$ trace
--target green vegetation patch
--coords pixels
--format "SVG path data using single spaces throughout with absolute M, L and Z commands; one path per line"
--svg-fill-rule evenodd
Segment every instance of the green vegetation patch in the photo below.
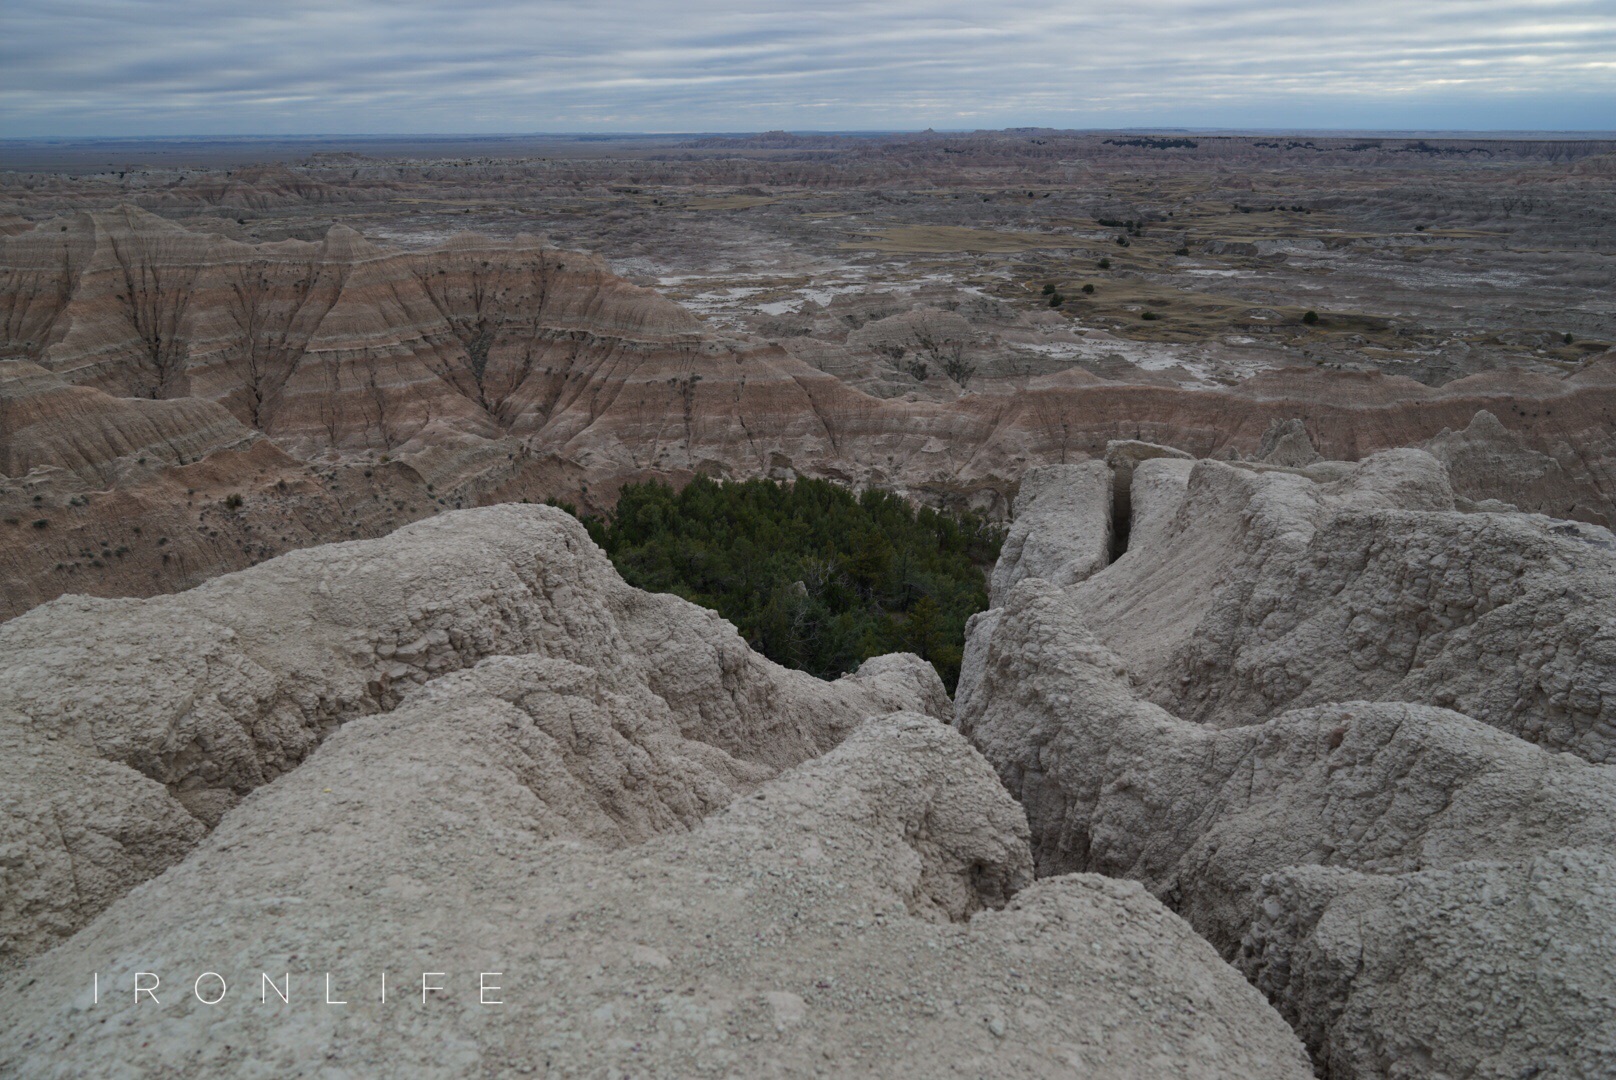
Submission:
M 975 514 L 955 515 L 912 506 L 897 496 L 873 489 L 860 494 L 823 480 L 721 482 L 699 477 L 678 492 L 659 482 L 625 486 L 610 518 L 585 518 L 586 527 L 628 583 L 649 591 L 670 592 L 715 610 L 735 625 L 753 648 L 779 663 L 829 679 L 853 670 L 868 657 L 896 651 L 912 651 L 933 664 L 952 694 L 958 679 L 966 619 L 988 606 L 985 571 L 998 556 L 1003 532 Z

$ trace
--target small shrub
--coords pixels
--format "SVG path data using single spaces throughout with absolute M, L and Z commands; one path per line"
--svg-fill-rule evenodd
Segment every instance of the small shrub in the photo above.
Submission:
M 1302 317 L 1302 322 L 1307 325 L 1311 326 L 1316 325 L 1319 321 L 1319 317 L 1316 311 L 1308 310 Z
M 1095 288 L 1092 283 L 1085 283 L 1082 287 L 1082 292 L 1088 295 L 1094 294 Z
M 224 501 L 224 506 L 230 510 L 238 510 L 243 504 L 243 500 L 242 496 L 236 493 L 231 493 Z
M 1130 246 L 1129 242 L 1126 236 L 1118 236 L 1116 239 L 1116 243 L 1120 246 L 1125 248 Z
M 544 505 L 560 509 L 574 517 L 580 517 L 579 513 L 575 504 L 552 496 L 544 501 Z M 526 502 L 529 500 L 525 499 L 522 501 Z
M 944 373 L 964 389 L 976 373 L 976 366 L 966 361 L 959 354 L 944 360 Z
M 1052 308 L 1057 308 L 1061 306 L 1064 301 L 1064 297 L 1057 292 L 1051 295 L 1049 302 L 1049 306 Z
M 1047 296 L 1056 293 L 1056 286 L 1052 283 L 1046 283 L 1042 289 L 1042 293 Z
M 1574 340 L 1573 336 L 1570 332 L 1563 334 L 1563 340 L 1564 344 L 1569 345 L 1573 344 Z
M 1098 262 L 1098 267 L 1103 270 L 1110 269 L 1112 264 L 1110 258 L 1102 257 Z
M 49 524 L 48 520 L 44 519 L 38 519 L 33 522 L 33 527 L 37 529 L 44 529 L 48 528 Z
M 1157 320 L 1160 316 L 1152 311 L 1146 311 L 1141 314 L 1141 319 L 1151 321 Z
M 1186 246 L 1181 246 L 1175 250 L 1175 255 L 1182 257 L 1186 257 L 1190 255 L 1190 249 Z

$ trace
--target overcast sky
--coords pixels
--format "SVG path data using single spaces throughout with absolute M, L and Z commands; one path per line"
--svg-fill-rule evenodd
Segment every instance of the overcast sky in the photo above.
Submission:
M 713 131 L 962 128 L 1044 125 L 1067 127 L 1191 126 L 1432 129 L 1616 130 L 1616 0 L 1094 0 L 1008 5 L 979 0 L 827 0 L 768 4 L 738 0 L 598 0 L 587 2 L 378 0 L 0 0 L 0 136 L 599 131 Z

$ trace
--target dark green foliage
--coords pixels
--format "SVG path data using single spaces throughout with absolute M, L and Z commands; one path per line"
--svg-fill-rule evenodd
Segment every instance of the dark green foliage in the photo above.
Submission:
M 1052 283 L 1047 283 L 1043 286 L 1042 293 L 1047 296 L 1056 293 L 1056 286 Z
M 1109 269 L 1111 266 L 1111 262 L 1109 258 L 1103 257 L 1098 262 L 1099 269 Z
M 1309 310 L 1302 317 L 1302 322 L 1308 326 L 1316 325 L 1319 321 L 1319 316 L 1315 311 Z
M 1568 332 L 1563 334 L 1563 343 L 1567 345 L 1573 344 L 1574 338 L 1571 333 Z
M 965 620 L 988 605 L 984 571 L 997 557 L 1003 533 L 972 513 L 957 516 L 912 506 L 899 497 L 875 489 L 858 494 L 828 481 L 801 479 L 787 485 L 763 480 L 727 484 L 699 477 L 679 492 L 658 483 L 625 486 L 611 518 L 585 518 L 583 522 L 629 584 L 652 591 L 671 592 L 716 611 L 735 624 L 751 646 L 778 662 L 828 679 L 855 669 L 865 658 L 893 651 L 912 651 L 933 663 L 951 692 L 958 679 Z
M 1142 320 L 1152 321 L 1156 320 L 1160 317 L 1157 313 L 1150 311 L 1144 311 L 1141 315 Z
M 1052 308 L 1060 307 L 1064 301 L 1064 296 L 1057 292 L 1050 294 L 1049 306 Z
M 1180 148 L 1193 149 L 1198 146 L 1196 141 L 1186 138 L 1143 138 L 1113 139 L 1109 138 L 1103 141 L 1108 145 L 1138 147 L 1156 149 L 1165 149 Z
M 1082 287 L 1082 292 L 1088 295 L 1091 295 L 1096 291 L 1092 283 L 1085 283 Z
M 241 495 L 233 493 L 224 499 L 224 504 L 227 509 L 234 510 L 239 509 L 243 504 L 243 499 Z

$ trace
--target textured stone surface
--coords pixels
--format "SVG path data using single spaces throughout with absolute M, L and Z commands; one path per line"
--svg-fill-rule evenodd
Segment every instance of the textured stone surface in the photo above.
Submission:
M 990 581 L 990 600 L 996 607 L 1015 583 L 1025 577 L 1038 577 L 1064 586 L 1084 579 L 1108 564 L 1111 541 L 1113 490 L 1112 471 L 1101 461 L 1070 465 L 1050 465 L 1032 469 L 1023 477 L 1015 506 L 1015 519 L 1007 533 Z
M 1499 500 L 1526 511 L 1576 518 L 1611 525 L 1616 523 L 1609 501 L 1589 478 L 1570 474 L 1557 458 L 1530 448 L 1490 411 L 1483 409 L 1461 430 L 1441 433 L 1424 447 L 1445 464 L 1457 494 L 1474 501 Z
M 1104 571 L 1070 586 L 1028 578 L 970 625 L 956 720 L 1027 810 L 1039 875 L 1091 871 L 1139 881 L 1192 924 L 1281 1008 L 1328 1077 L 1604 1075 L 1616 1067 L 1616 951 L 1616 766 L 1610 763 L 1614 557 L 1606 530 L 1529 514 L 1456 512 L 1443 467 L 1427 455 L 1403 450 L 1352 464 L 1321 462 L 1300 470 L 1151 460 L 1134 471 L 1135 529 L 1128 552 Z M 1039 526 L 1059 534 L 1083 522 L 1051 516 Z
M 0 1069 L 34 1076 L 267 1074 L 315 1068 L 436 1076 L 529 1069 L 556 1074 L 920 1075 L 1306 1077 L 1301 1046 L 1256 991 L 1138 885 L 1081 875 L 1031 885 L 1001 911 L 985 911 L 1030 877 L 1024 817 L 963 739 L 933 718 L 905 713 L 868 721 L 832 752 L 766 783 L 696 829 L 616 851 L 568 837 L 567 800 L 533 779 L 535 760 L 523 744 L 561 710 L 592 708 L 589 686 L 555 681 L 552 661 L 494 658 L 454 678 L 465 695 L 487 683 L 503 701 L 529 690 L 555 701 L 532 707 L 533 727 L 502 710 L 455 715 L 466 697 L 426 690 L 418 703 L 347 725 L 298 770 L 250 795 L 185 862 L 126 897 L 70 942 L 35 962 L 0 1006 Z M 154 966 L 170 991 L 136 1005 L 127 989 L 90 1003 L 87 969 L 120 988 Z M 222 974 L 232 996 L 211 1008 L 194 999 L 191 983 L 203 969 Z M 621 775 L 594 773 L 583 805 L 634 796 Z M 292 979 L 292 1004 L 259 1002 L 264 971 Z M 498 970 L 499 1008 L 478 1005 L 478 971 Z M 449 989 L 421 1006 L 421 971 Z M 322 1005 L 327 970 L 344 1007 Z M 390 971 L 388 1003 L 379 1001 L 380 972 Z
M 1550 748 L 1606 762 L 1616 751 L 1616 544 L 1602 527 L 1529 515 L 1455 512 L 1444 469 L 1422 451 L 1389 451 L 1356 464 L 1323 463 L 1305 471 L 1263 471 L 1207 461 L 1194 466 L 1181 504 L 1165 526 L 1144 528 L 1117 563 L 1074 589 L 1082 619 L 1128 664 L 1147 696 L 1179 716 L 1220 725 L 1248 723 L 1294 706 L 1361 698 L 1413 701 L 1450 707 Z M 1056 530 L 1083 526 L 1078 518 Z
M 1332 1076 L 1596 1077 L 1616 1074 L 1616 893 L 1616 859 L 1583 851 L 1550 850 L 1519 863 L 1480 861 L 1392 877 L 1312 866 L 1277 871 L 1263 882 L 1257 918 L 1236 962 L 1298 1028 Z
M 10 961 L 81 925 L 116 896 L 174 861 L 246 793 L 296 767 L 333 729 L 361 715 L 391 712 L 413 690 L 495 655 L 544 658 L 559 682 L 593 687 L 594 709 L 563 720 L 545 714 L 549 739 L 532 744 L 557 785 L 579 772 L 644 774 L 644 799 L 569 820 L 575 833 L 622 842 L 643 839 L 653 824 L 691 823 L 738 791 L 835 745 L 863 716 L 906 707 L 948 716 L 951 705 L 933 669 L 915 657 L 877 657 L 853 675 L 828 683 L 778 666 L 751 652 L 726 621 L 677 598 L 628 588 L 573 517 L 552 508 L 509 505 L 448 515 L 399 530 L 388 538 L 300 551 L 174 596 L 142 601 L 63 598 L 0 627 L 0 726 L 36 763 L 1 780 L 7 804 L 29 808 L 0 822 L 16 855 L 0 894 Z M 66 860 L 74 862 L 75 888 L 46 888 L 45 883 Z M 81 782 L 85 770 L 108 779 L 89 806 Z M 504 715 L 533 717 L 524 698 L 498 708 Z M 52 828 L 46 805 L 73 824 Z M 115 827 L 95 824 L 97 815 L 120 820 Z

